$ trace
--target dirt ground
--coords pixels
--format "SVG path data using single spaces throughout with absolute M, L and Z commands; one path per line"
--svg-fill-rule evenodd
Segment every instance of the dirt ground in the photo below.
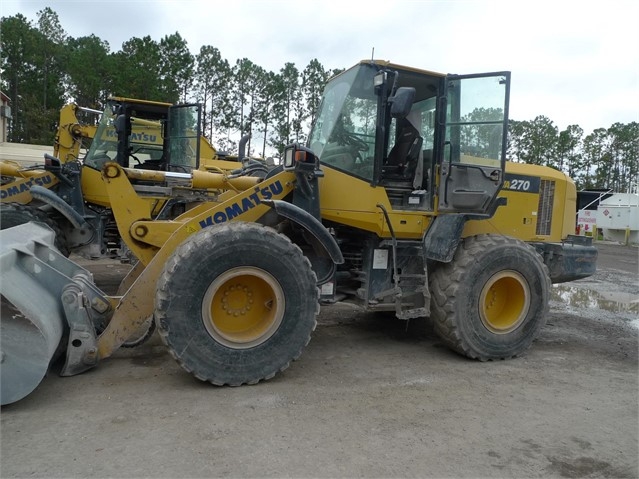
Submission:
M 22 401 L 3 408 L 0 417 L 0 477 L 138 477 L 167 478 L 224 477 L 639 477 L 638 446 L 639 412 L 638 371 L 639 281 L 637 248 L 600 243 L 599 271 L 593 277 L 555 287 L 547 325 L 528 353 L 517 359 L 483 363 L 464 359 L 441 345 L 427 321 L 407 323 L 373 316 L 340 304 L 322 309 L 317 330 L 302 357 L 274 379 L 251 387 L 215 387 L 197 380 L 181 369 L 165 350 L 157 336 L 139 348 L 122 350 L 90 372 L 66 379 L 50 374 L 36 391 Z M 108 261 L 90 265 L 103 289 L 114 288 L 127 267 Z

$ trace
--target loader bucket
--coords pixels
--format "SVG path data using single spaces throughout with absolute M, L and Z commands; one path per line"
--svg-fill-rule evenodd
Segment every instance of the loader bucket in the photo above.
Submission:
M 0 319 L 0 397 L 2 405 L 10 404 L 23 398 L 34 390 L 45 376 L 68 329 L 61 297 L 62 291 L 79 267 L 62 256 L 54 247 L 54 232 L 44 224 L 32 222 L 0 231 L 0 293 L 2 297 L 2 307 Z

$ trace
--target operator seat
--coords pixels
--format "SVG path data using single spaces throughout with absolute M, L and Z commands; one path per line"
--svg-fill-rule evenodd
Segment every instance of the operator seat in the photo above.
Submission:
M 411 179 L 415 172 L 418 162 L 422 146 L 423 140 L 418 131 L 408 119 L 404 118 L 398 121 L 397 127 L 400 133 L 395 144 L 392 148 L 385 163 L 382 168 L 382 173 L 385 178 L 394 179 Z

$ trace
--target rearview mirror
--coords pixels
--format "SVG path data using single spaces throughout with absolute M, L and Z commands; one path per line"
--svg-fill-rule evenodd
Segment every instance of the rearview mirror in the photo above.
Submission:
M 415 88 L 411 87 L 399 87 L 394 96 L 389 99 L 391 106 L 391 116 L 394 118 L 403 118 L 407 116 L 411 109 L 415 95 Z

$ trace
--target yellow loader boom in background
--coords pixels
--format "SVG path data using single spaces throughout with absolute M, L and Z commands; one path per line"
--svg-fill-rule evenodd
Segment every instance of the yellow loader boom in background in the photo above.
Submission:
M 444 343 L 464 356 L 481 360 L 512 358 L 525 352 L 546 322 L 551 284 L 586 277 L 595 272 L 597 251 L 588 240 L 572 235 L 576 200 L 575 183 L 560 172 L 539 166 L 505 164 L 510 82 L 509 71 L 470 75 L 446 75 L 380 61 L 363 61 L 329 81 L 306 146 L 291 144 L 283 152 L 283 164 L 261 177 L 198 170 L 199 121 L 196 104 L 172 107 L 165 124 L 162 150 L 168 171 L 141 169 L 131 162 L 131 138 L 137 116 L 123 105 L 100 124 L 113 127 L 117 140 L 108 139 L 98 130 L 82 168 L 82 190 L 93 192 L 92 204 L 109 205 L 117 234 L 139 261 L 121 284 L 118 296 L 107 296 L 92 283 L 90 274 L 58 252 L 54 246 L 55 232 L 33 222 L 1 231 L 2 294 L 21 314 L 2 315 L 2 404 L 18 401 L 36 388 L 58 352 L 66 358 L 60 374 L 72 376 L 95 366 L 131 337 L 152 316 L 162 339 L 180 365 L 199 379 L 218 385 L 255 384 L 285 370 L 309 342 L 321 304 L 348 301 L 368 311 L 393 311 L 399 319 L 430 317 Z

